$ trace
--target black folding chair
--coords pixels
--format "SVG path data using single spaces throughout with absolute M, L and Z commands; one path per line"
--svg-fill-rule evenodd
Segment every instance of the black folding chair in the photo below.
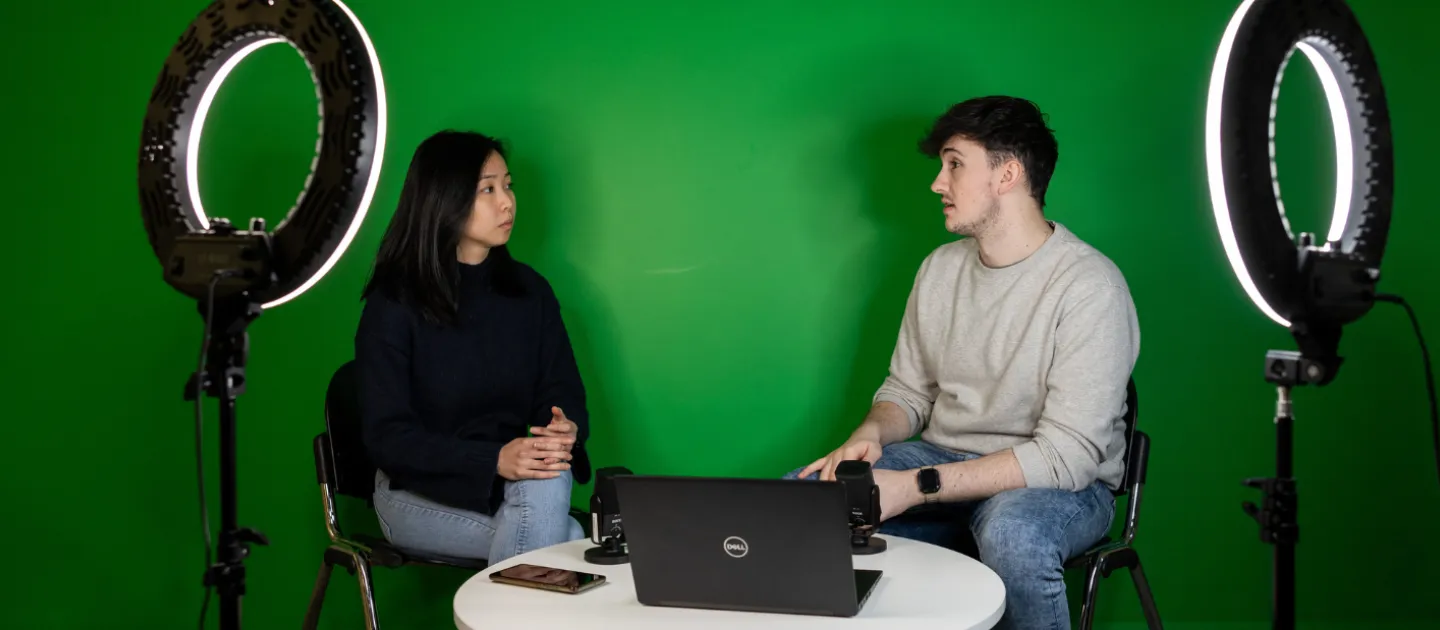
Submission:
M 1120 569 L 1128 569 L 1138 593 L 1141 606 L 1150 630 L 1161 630 L 1163 626 L 1137 551 L 1132 546 L 1136 534 L 1141 494 L 1145 482 L 1150 443 L 1148 435 L 1136 428 L 1138 417 L 1138 394 L 1132 377 L 1127 386 L 1127 411 L 1124 417 L 1127 448 L 1125 473 L 1121 485 L 1115 492 L 1116 497 L 1128 496 L 1123 532 L 1118 540 L 1112 540 L 1107 536 L 1091 548 L 1067 562 L 1066 568 L 1084 569 L 1086 574 L 1079 630 L 1092 630 L 1100 579 Z
M 371 570 L 373 566 L 396 568 L 409 565 L 445 566 L 479 571 L 489 565 L 484 559 L 455 558 L 422 554 L 397 548 L 382 538 L 362 534 L 344 535 L 340 527 L 336 507 L 337 497 L 342 495 L 363 499 L 372 509 L 376 467 L 370 462 L 362 442 L 358 396 L 352 360 L 344 364 L 333 375 L 327 390 L 325 409 L 326 430 L 315 437 L 313 443 L 316 470 L 330 543 L 324 554 L 303 627 L 307 630 L 314 630 L 317 626 L 330 575 L 334 567 L 339 566 L 358 578 L 367 630 L 376 630 L 379 626 L 375 605 Z

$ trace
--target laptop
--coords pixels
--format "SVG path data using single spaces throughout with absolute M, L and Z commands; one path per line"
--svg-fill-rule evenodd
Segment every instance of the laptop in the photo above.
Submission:
M 625 475 L 614 477 L 637 597 L 641 605 L 847 617 L 859 614 L 883 572 L 853 569 L 846 491 L 843 483 L 799 480 Z

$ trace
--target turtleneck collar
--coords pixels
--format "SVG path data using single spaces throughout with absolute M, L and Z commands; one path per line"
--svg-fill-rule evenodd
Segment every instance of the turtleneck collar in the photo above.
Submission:
M 470 292 L 487 287 L 494 267 L 493 260 L 494 256 L 492 254 L 479 263 L 471 264 L 457 261 L 459 283 L 464 292 Z

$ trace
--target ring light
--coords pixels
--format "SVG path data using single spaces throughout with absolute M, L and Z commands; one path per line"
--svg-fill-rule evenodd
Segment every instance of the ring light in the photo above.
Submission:
M 1332 277 L 1354 293 L 1377 281 L 1392 206 L 1393 162 L 1389 115 L 1375 58 L 1353 14 L 1341 0 L 1244 0 L 1230 19 L 1215 56 L 1208 93 L 1205 120 L 1206 165 L 1215 220 L 1229 262 L 1247 295 L 1268 318 L 1290 329 L 1297 321 L 1316 320 L 1345 324 L 1364 314 L 1368 298 L 1345 304 L 1311 300 L 1301 275 L 1310 258 L 1326 259 L 1320 271 L 1369 275 L 1349 282 Z M 1336 149 L 1336 194 L 1330 227 L 1322 244 L 1303 234 L 1298 245 L 1286 219 L 1275 167 L 1274 124 L 1281 77 L 1295 50 L 1299 50 L 1319 75 L 1330 113 Z
M 1273 546 L 1272 621 L 1277 630 L 1295 629 L 1295 547 L 1299 534 L 1293 460 L 1291 388 L 1304 385 L 1325 385 L 1333 380 L 1342 362 L 1338 350 L 1342 327 L 1365 315 L 1374 304 L 1393 200 L 1393 156 L 1389 115 L 1376 60 L 1353 13 L 1342 0 L 1243 0 L 1228 22 L 1215 56 L 1207 99 L 1204 130 L 1209 190 L 1218 232 L 1228 260 L 1246 295 L 1269 319 L 1289 329 L 1300 351 L 1270 350 L 1266 356 L 1264 379 L 1277 387 L 1275 477 L 1245 479 L 1245 485 L 1262 490 L 1262 506 L 1246 501 L 1242 507 L 1260 526 L 1260 541 Z M 1311 233 L 1295 237 L 1286 218 L 1275 162 L 1275 117 L 1281 77 L 1297 49 L 1318 74 L 1329 111 L 1336 156 L 1336 191 L 1329 229 L 1321 243 Z M 1396 295 L 1377 298 L 1404 303 Z M 1437 459 L 1440 455 L 1440 431 L 1437 427 Z
M 219 0 L 204 10 L 173 48 L 156 83 L 144 122 L 140 155 L 140 204 L 152 248 L 164 267 L 167 282 L 191 298 L 205 298 L 214 272 L 227 267 L 238 274 L 216 283 L 218 297 L 246 292 L 266 309 L 291 301 L 318 282 L 333 267 L 355 236 L 374 196 L 381 168 L 386 132 L 386 100 L 379 62 L 372 41 L 352 11 L 339 0 Z M 198 163 L 200 142 L 209 110 L 222 83 L 245 57 L 268 44 L 288 43 L 300 53 L 312 75 L 319 101 L 320 125 L 317 152 L 299 200 L 270 235 L 256 218 L 245 232 L 206 215 L 199 186 Z
M 245 391 L 249 324 L 264 310 L 293 300 L 321 280 L 351 243 L 373 199 L 380 174 L 386 134 L 386 103 L 382 75 L 374 45 L 353 12 L 341 0 L 215 0 L 190 24 L 168 56 L 152 92 L 143 125 L 139 165 L 140 206 L 151 248 L 160 261 L 167 284 L 200 302 L 205 328 L 199 363 L 186 386 L 184 395 L 195 404 L 197 466 L 206 545 L 205 600 L 201 613 L 202 625 L 212 586 L 220 596 L 220 629 L 240 629 L 240 601 L 246 589 L 243 561 L 252 545 L 268 545 L 262 533 L 238 526 L 236 515 L 236 398 Z M 319 102 L 320 121 L 316 155 L 301 195 L 273 233 L 266 231 L 263 219 L 253 219 L 241 230 L 225 219 L 208 217 L 202 201 L 198 173 L 200 143 L 208 113 L 224 80 L 248 55 L 265 46 L 284 42 L 298 51 L 309 68 Z M 212 561 L 202 453 L 202 395 L 219 399 L 221 522 L 216 561 Z

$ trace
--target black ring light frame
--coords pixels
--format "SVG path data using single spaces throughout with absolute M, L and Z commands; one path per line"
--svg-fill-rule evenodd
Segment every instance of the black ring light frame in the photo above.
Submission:
M 1295 544 L 1298 540 L 1297 494 L 1292 473 L 1292 422 L 1290 389 L 1304 384 L 1323 386 L 1333 380 L 1343 360 L 1338 355 L 1341 328 L 1365 315 L 1374 304 L 1393 203 L 1394 166 L 1390 119 L 1376 59 L 1352 10 L 1341 0 L 1242 0 L 1228 24 L 1214 59 L 1205 117 L 1206 165 L 1215 220 L 1228 260 L 1246 294 L 1269 319 L 1288 328 L 1298 344 L 1299 352 L 1272 350 L 1266 354 L 1265 380 L 1277 386 L 1276 427 L 1276 477 L 1245 480 L 1264 494 L 1261 507 L 1246 501 L 1244 510 L 1259 523 L 1262 542 L 1273 545 L 1272 621 L 1277 630 L 1295 628 Z M 1297 50 L 1317 71 L 1328 105 L 1336 144 L 1336 194 L 1331 225 L 1323 240 L 1306 233 L 1296 239 L 1285 216 L 1275 165 L 1275 115 L 1281 76 Z
M 247 326 L 264 310 L 293 300 L 318 282 L 332 268 L 353 239 L 373 199 L 380 174 L 386 134 L 386 100 L 379 62 L 373 43 L 353 12 L 341 0 L 215 0 L 198 15 L 173 47 L 156 82 L 144 120 L 139 165 L 140 201 L 145 228 L 168 285 L 200 302 L 206 332 L 199 365 L 185 387 L 185 398 L 195 402 L 197 454 L 200 458 L 201 394 L 219 399 L 221 521 L 216 562 L 207 566 L 203 582 L 220 596 L 220 628 L 236 630 L 240 627 L 240 600 L 245 591 L 244 560 L 251 544 L 268 545 L 264 534 L 236 525 L 235 399 L 244 391 L 248 343 Z M 273 233 L 266 231 L 262 220 L 253 218 L 245 231 L 206 214 L 200 195 L 198 169 L 200 140 L 210 107 L 224 79 L 249 53 L 275 43 L 287 43 L 302 55 L 315 83 L 321 119 L 317 149 L 303 192 Z M 201 464 L 200 496 L 203 509 L 204 483 Z
M 219 0 L 209 5 L 193 22 L 170 53 L 154 89 L 144 122 L 139 169 L 142 212 L 152 248 L 166 269 L 166 280 L 191 298 L 204 299 L 214 265 L 202 262 L 194 252 L 231 233 L 232 227 L 210 221 L 201 202 L 198 177 L 200 139 L 211 104 L 224 79 L 247 55 L 269 44 L 288 43 L 304 57 L 316 85 L 321 121 L 316 158 L 297 203 L 269 237 L 262 237 L 263 223 L 251 223 L 254 247 L 269 249 L 267 270 L 255 252 L 244 252 L 246 281 L 221 284 L 217 296 L 246 290 L 267 309 L 294 299 L 315 284 L 336 263 L 354 237 L 376 192 L 386 136 L 386 106 L 383 82 L 373 44 L 351 10 L 338 0 Z
M 1332 298 L 1311 296 L 1302 279 L 1309 258 L 1316 256 L 1343 261 L 1347 269 L 1374 272 L 1374 277 L 1357 280 L 1358 285 L 1374 285 L 1385 246 L 1393 197 L 1393 159 L 1389 115 L 1376 61 L 1355 17 L 1341 0 L 1244 0 L 1234 14 L 1217 51 L 1206 108 L 1205 139 L 1210 192 L 1217 226 L 1229 261 L 1247 295 L 1272 320 L 1289 329 L 1300 323 L 1344 325 L 1364 314 L 1365 309 L 1336 308 Z M 1335 134 L 1337 191 L 1330 230 L 1322 243 L 1297 242 L 1285 216 L 1275 169 L 1274 117 L 1282 73 L 1297 49 L 1309 60 L 1322 81 Z

